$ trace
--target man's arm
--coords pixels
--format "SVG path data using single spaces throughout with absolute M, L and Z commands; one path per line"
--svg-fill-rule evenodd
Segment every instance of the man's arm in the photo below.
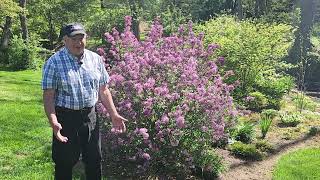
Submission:
M 53 89 L 47 89 L 43 91 L 43 93 L 44 109 L 50 124 L 53 130 L 55 136 L 59 141 L 63 142 L 67 142 L 68 140 L 68 138 L 61 135 L 60 131 L 62 128 L 61 124 L 58 122 L 55 110 L 55 106 L 54 102 L 55 98 L 55 90 Z
M 107 109 L 111 117 L 112 121 L 113 129 L 116 131 L 120 132 L 124 132 L 126 131 L 126 127 L 124 123 L 124 121 L 128 121 L 126 119 L 119 115 L 116 109 L 113 101 L 112 96 L 108 88 L 107 84 L 103 85 L 102 85 L 99 90 L 99 97 L 102 103 Z

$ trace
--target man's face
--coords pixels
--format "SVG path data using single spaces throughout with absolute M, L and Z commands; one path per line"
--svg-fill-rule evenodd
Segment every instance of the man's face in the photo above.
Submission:
M 70 37 L 66 36 L 64 38 L 65 47 L 66 46 L 71 54 L 79 58 L 80 57 L 81 57 L 84 51 L 84 50 L 86 43 L 86 35 L 80 34 Z

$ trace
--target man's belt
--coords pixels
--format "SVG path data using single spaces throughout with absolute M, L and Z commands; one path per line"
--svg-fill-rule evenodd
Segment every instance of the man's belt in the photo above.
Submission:
M 95 106 L 89 107 L 85 107 L 81 109 L 76 110 L 63 107 L 58 106 L 54 107 L 56 108 L 56 110 L 63 112 L 72 112 L 76 113 L 79 112 L 77 113 L 84 112 L 90 112 L 94 107 Z

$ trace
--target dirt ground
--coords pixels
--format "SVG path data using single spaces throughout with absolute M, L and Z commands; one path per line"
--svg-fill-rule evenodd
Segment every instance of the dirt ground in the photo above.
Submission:
M 219 154 L 223 156 L 228 169 L 227 171 L 220 175 L 219 180 L 272 180 L 272 172 L 277 162 L 281 156 L 290 152 L 295 151 L 302 148 L 316 147 L 320 148 L 320 134 L 312 137 L 308 136 L 303 137 L 293 140 L 283 140 L 286 142 L 278 142 L 278 145 L 276 145 L 275 152 L 268 156 L 265 160 L 261 161 L 248 162 L 235 158 L 229 154 L 229 151 L 225 150 L 218 150 Z

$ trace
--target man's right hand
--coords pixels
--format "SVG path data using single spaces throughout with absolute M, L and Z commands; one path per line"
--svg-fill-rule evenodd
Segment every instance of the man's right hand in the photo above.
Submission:
M 68 140 L 68 138 L 64 136 L 61 135 L 60 131 L 62 128 L 61 124 L 57 121 L 57 117 L 56 117 L 54 101 L 55 99 L 55 89 L 47 89 L 43 91 L 44 108 L 50 124 L 53 130 L 53 132 L 56 138 L 61 142 L 66 143 Z
M 56 138 L 61 142 L 66 143 L 68 140 L 68 138 L 64 136 L 62 136 L 60 132 L 62 128 L 61 124 L 58 122 L 56 122 L 52 124 L 53 132 Z

